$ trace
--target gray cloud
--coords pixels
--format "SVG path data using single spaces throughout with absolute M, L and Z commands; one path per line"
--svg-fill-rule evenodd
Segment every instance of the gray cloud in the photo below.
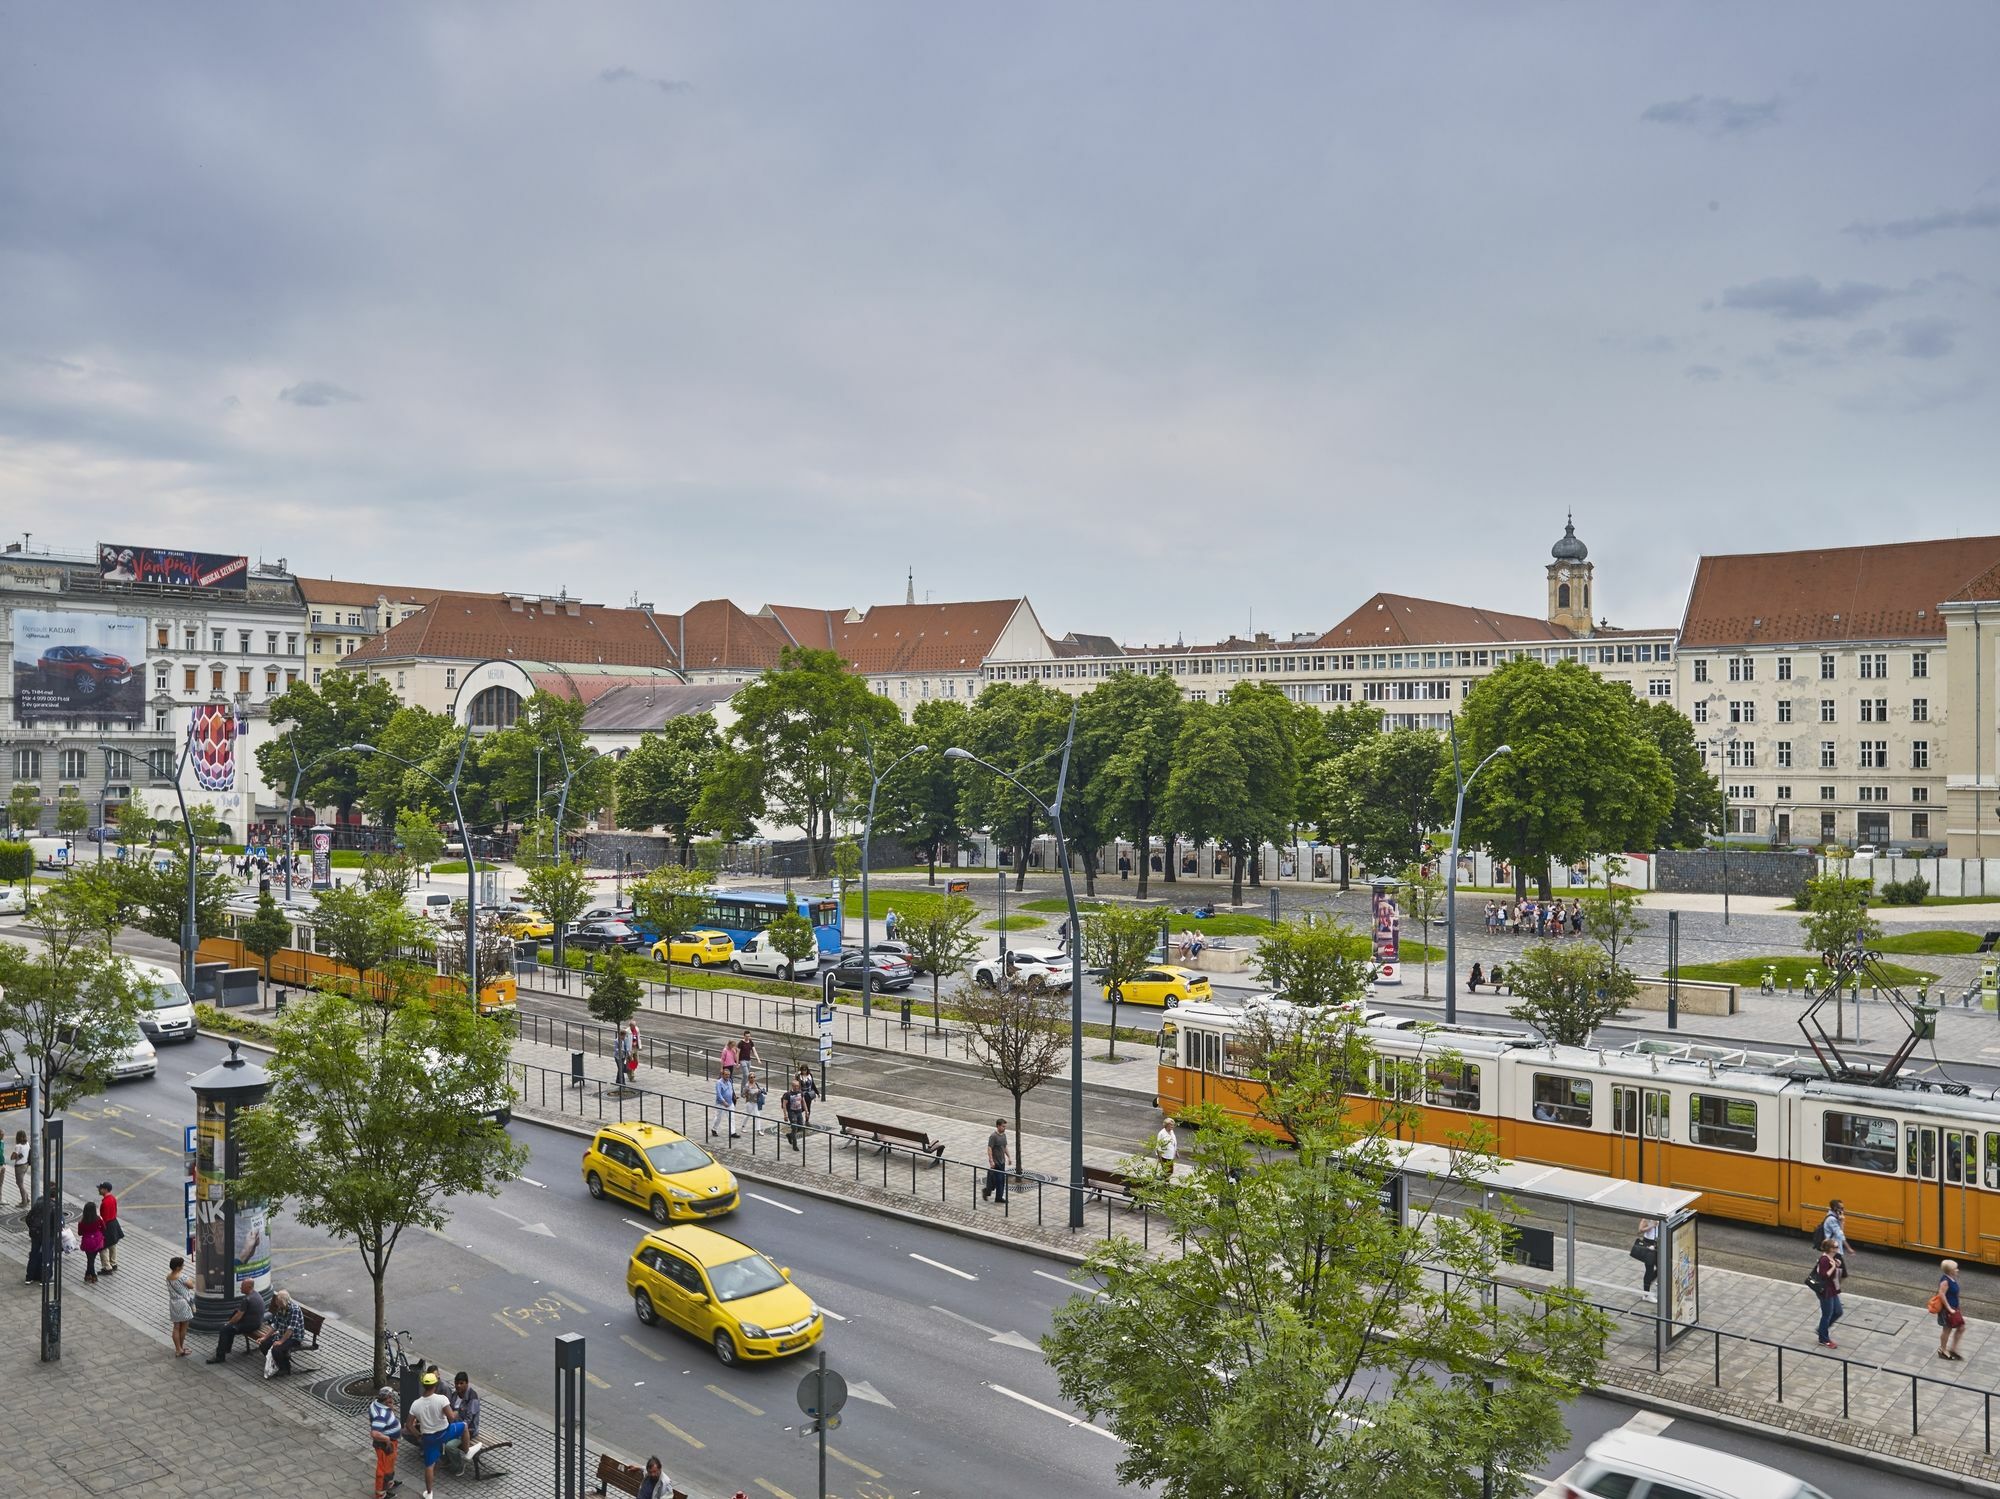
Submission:
M 324 407 L 342 403 L 359 401 L 361 396 L 329 381 L 310 379 L 285 388 L 278 393 L 279 400 L 302 407 Z
M 1723 372 L 1715 366 L 1704 364 L 1697 364 L 1686 367 L 1683 373 L 1685 378 L 1696 383 L 1711 383 L 1719 381 L 1723 378 Z
M 1880 222 L 1857 222 L 1847 225 L 1844 232 L 1865 239 L 1911 239 L 1954 230 L 1979 230 L 2000 228 L 2000 203 L 1977 204 L 1969 209 L 1946 209 L 1923 215 Z
M 1765 312 L 1783 321 L 1854 318 L 1897 294 L 1892 288 L 1870 283 L 1848 281 L 1833 285 L 1823 284 L 1817 277 L 1804 275 L 1770 277 L 1724 290 L 1722 305 L 1739 310 Z
M 1850 354 L 1866 354 L 1880 351 L 1887 344 L 1887 335 L 1879 329 L 1865 329 L 1857 331 L 1848 338 L 1845 347 Z
M 687 81 L 653 76 L 640 73 L 628 67 L 618 66 L 601 70 L 598 76 L 600 82 L 614 85 L 628 82 L 649 85 L 661 92 L 671 94 L 689 89 L 691 85 Z
M 1961 406 L 1976 400 L 1985 392 L 1986 384 L 1982 378 L 1970 377 L 1950 384 L 1935 384 L 1920 382 L 1902 382 L 1877 386 L 1854 393 L 1840 401 L 1841 408 L 1854 413 L 1907 415 L 1927 413 Z
M 1714 136 L 1746 134 L 1776 125 L 1780 120 L 1784 101 L 1779 95 L 1758 101 L 1741 101 L 1726 97 L 1696 94 L 1680 99 L 1656 103 L 1642 112 L 1641 121 L 1696 129 Z
M 1902 357 L 1918 359 L 1937 359 L 1949 354 L 1956 346 L 1956 325 L 1943 318 L 1929 317 L 1893 323 L 1890 330 L 1892 352 Z

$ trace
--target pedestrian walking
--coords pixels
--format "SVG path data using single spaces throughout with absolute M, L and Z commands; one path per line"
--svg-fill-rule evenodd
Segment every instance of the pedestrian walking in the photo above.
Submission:
M 732 1040 L 725 1043 L 720 1059 L 721 1070 L 727 1074 L 734 1075 L 734 1071 L 740 1059 L 740 1054 L 736 1040 Z
M 1830 1202 L 1828 1211 L 1820 1226 L 1817 1237 L 1822 1242 L 1832 1241 L 1834 1248 L 1834 1255 L 1839 1267 L 1838 1277 L 1843 1283 L 1850 1273 L 1848 1261 L 1850 1245 L 1844 1229 L 1845 1210 L 1843 1200 L 1835 1198 Z
M 1160 1164 L 1162 1178 L 1171 1178 L 1175 1172 L 1178 1153 L 1178 1140 L 1174 1116 L 1167 1116 L 1154 1141 L 1154 1152 Z
M 1131 857 L 1121 853 L 1118 862 L 1118 868 L 1121 881 L 1130 879 L 1132 865 Z
M 99 1258 L 103 1251 L 105 1240 L 103 1222 L 96 1203 L 86 1200 L 78 1224 L 79 1246 L 84 1254 L 86 1262 L 85 1284 L 95 1284 L 98 1279 L 97 1268 Z
M 401 1484 L 395 1473 L 403 1430 L 394 1387 L 386 1384 L 379 1388 L 369 1407 L 370 1436 L 375 1458 L 374 1499 L 387 1499 Z
M 885 918 L 885 927 L 886 939 L 893 942 L 897 939 L 900 928 L 900 921 L 897 911 L 892 907 L 887 912 Z
M 25 1278 L 26 1283 L 39 1284 L 45 1279 L 56 1254 L 61 1253 L 58 1237 L 62 1224 L 62 1213 L 52 1194 L 45 1190 L 28 1211 L 27 1220 L 30 1238 L 30 1249 Z
M 736 1044 L 737 1060 L 740 1065 L 747 1070 L 759 1065 L 761 1059 L 756 1043 L 749 1030 L 746 1027 Z
M 798 1079 L 795 1075 L 790 1086 L 782 1097 L 781 1104 L 788 1128 L 788 1143 L 802 1152 L 802 1137 L 806 1116 L 805 1102 Z
M 1960 1301 L 1959 1265 L 1955 1260 L 1946 1259 L 1941 1262 L 1941 1274 L 1937 1291 L 1931 1299 L 1931 1307 L 1940 1326 L 1939 1359 L 1963 1362 L 1963 1356 L 1959 1351 L 1966 1327 Z
M 25 1208 L 29 1205 L 30 1197 L 28 1186 L 30 1151 L 28 1134 L 25 1129 L 18 1129 L 9 1151 L 9 1158 L 19 1199 L 19 1205 Z
M 174 1256 L 170 1261 L 166 1281 L 173 1347 L 176 1358 L 187 1356 L 188 1350 L 185 1345 L 186 1333 L 194 1311 L 195 1286 L 192 1274 L 186 1268 L 184 1256 Z
M 98 1210 L 103 1223 L 104 1244 L 103 1271 L 107 1274 L 113 1273 L 118 1269 L 117 1248 L 125 1233 L 119 1218 L 118 1202 L 109 1181 L 97 1184 L 100 1195 Z
M 1631 1250 L 1632 1257 L 1640 1261 L 1643 1267 L 1642 1293 L 1650 1293 L 1656 1284 L 1658 1269 L 1659 1225 L 1655 1219 L 1643 1218 L 1639 1222 L 1639 1229 Z
M 1009 1151 L 1005 1119 L 996 1119 L 995 1128 L 987 1143 L 989 1166 L 985 1183 L 981 1191 L 982 1200 L 990 1198 L 1004 1205 L 1007 1201 L 1007 1171 L 1009 1164 Z
M 797 1074 L 799 1090 L 804 1102 L 804 1122 L 810 1127 L 813 1107 L 819 1094 L 817 1082 L 809 1065 L 800 1064 Z
M 625 1082 L 627 1073 L 626 1066 L 628 1051 L 628 1041 L 625 1031 L 619 1028 L 614 1034 L 613 1060 L 616 1079 L 621 1088 Z
M 714 1100 L 720 1119 L 727 1131 L 727 1138 L 736 1139 L 739 1133 L 735 1126 L 734 1107 L 737 1099 L 736 1088 L 729 1068 L 726 1064 L 715 1085 Z M 716 1133 L 717 1116 L 711 1115 L 707 1134 L 712 1138 Z
M 741 1092 L 741 1099 L 746 1112 L 750 1114 L 749 1128 L 753 1138 L 759 1131 L 767 1100 L 767 1090 L 755 1074 L 746 1069 Z
M 629 1020 L 626 1033 L 627 1051 L 625 1064 L 626 1080 L 635 1082 L 641 1049 L 641 1037 L 635 1020 Z
M 1816 1337 L 1819 1346 L 1832 1349 L 1838 1346 L 1831 1338 L 1832 1326 L 1844 1315 L 1840 1296 L 1838 1263 L 1834 1256 L 1834 1240 L 1822 1240 L 1821 1252 L 1811 1277 L 1812 1287 L 1820 1299 L 1820 1313 Z

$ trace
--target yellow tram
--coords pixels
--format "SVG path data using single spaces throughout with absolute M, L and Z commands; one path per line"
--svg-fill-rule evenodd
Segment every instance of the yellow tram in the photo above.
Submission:
M 1358 1020 L 1370 1046 L 1406 1083 L 1404 1136 L 1443 1145 L 1479 1132 L 1498 1155 L 1701 1192 L 1700 1213 L 1812 1231 L 1836 1197 L 1845 1201 L 1847 1234 L 1858 1240 L 2000 1264 L 2000 1100 L 1913 1086 L 1879 1086 L 1829 1081 L 1811 1058 L 1651 1041 L 1620 1049 L 1555 1046 L 1513 1033 L 1446 1028 L 1364 1012 Z M 1156 1102 L 1169 1113 L 1213 1103 L 1265 1132 L 1279 1133 L 1257 1108 L 1266 1086 L 1254 1075 L 1244 1007 L 1196 1003 L 1178 1008 L 1161 1034 Z M 1356 1094 L 1350 1107 L 1377 1111 L 1389 1069 L 1377 1064 L 1372 1096 Z

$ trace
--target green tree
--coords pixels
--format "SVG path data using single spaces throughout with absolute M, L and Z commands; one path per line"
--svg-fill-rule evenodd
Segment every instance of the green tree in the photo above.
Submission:
M 1086 963 L 1097 972 L 1112 1009 L 1112 1032 L 1108 1056 L 1115 1059 L 1118 1030 L 1118 1006 L 1122 1002 L 1124 986 L 1150 967 L 1153 953 L 1159 942 L 1160 924 L 1154 910 L 1138 906 L 1114 906 L 1083 916 L 1082 952 Z
M 841 837 L 833 846 L 833 873 L 838 885 L 838 892 L 843 910 L 847 909 L 847 894 L 849 885 L 859 880 L 862 860 L 861 846 L 857 840 L 851 837 Z
M 527 1155 L 486 1112 L 510 1096 L 508 1038 L 498 1025 L 459 1001 L 430 999 L 425 969 L 399 968 L 392 976 L 397 1004 L 380 1007 L 330 991 L 288 1008 L 277 1022 L 276 1052 L 267 1064 L 273 1083 L 263 1106 L 238 1113 L 234 1127 L 248 1163 L 233 1189 L 276 1210 L 282 1203 L 298 1223 L 355 1242 L 373 1286 L 373 1385 L 385 1380 L 386 1281 L 393 1254 L 407 1230 L 440 1230 L 449 1222 L 451 1198 L 474 1194 L 493 1195 L 526 1164 Z
M 1352 1005 L 1367 992 L 1370 973 L 1370 944 L 1365 936 L 1339 920 L 1323 914 L 1311 913 L 1281 922 L 1260 939 L 1252 967 L 1262 983 L 1295 1005 L 1315 1009 Z
M 1550 1041 L 1559 1045 L 1587 1046 L 1595 1029 L 1616 1016 L 1636 989 L 1630 975 L 1614 968 L 1605 950 L 1594 942 L 1533 943 L 1507 965 L 1508 984 L 1519 1001 L 1508 1014 L 1535 1027 Z
M 239 935 L 247 950 L 259 956 L 263 961 L 265 984 L 271 983 L 270 965 L 275 954 L 289 945 L 292 939 L 292 919 L 266 891 L 260 895 L 255 913 L 239 928 Z
M 371 978 L 379 977 L 386 983 L 389 969 L 399 958 L 422 949 L 433 940 L 433 932 L 422 918 L 408 908 L 399 892 L 350 884 L 317 893 L 313 921 L 317 949 L 356 970 L 359 977 L 355 992 L 361 998 L 369 997 L 381 984 L 371 984 Z
M 191 826 L 198 847 L 211 847 L 228 839 L 230 830 L 226 822 L 207 803 L 195 803 L 188 808 L 188 822 Z
M 88 827 L 90 822 L 90 810 L 87 804 L 79 798 L 72 796 L 61 798 L 57 804 L 56 828 L 59 833 L 73 836 Z
M 1296 1122 L 1297 1152 L 1268 1152 L 1243 1124 L 1206 1105 L 1181 1174 L 1140 1177 L 1135 1195 L 1184 1249 L 1163 1259 L 1124 1235 L 1102 1241 L 1084 1265 L 1085 1292 L 1061 1307 L 1043 1347 L 1064 1396 L 1121 1438 L 1120 1481 L 1179 1499 L 1379 1499 L 1474 1499 L 1488 1474 L 1495 1499 L 1514 1499 L 1540 1486 L 1531 1476 L 1564 1439 L 1563 1406 L 1589 1385 L 1605 1346 L 1606 1322 L 1569 1290 L 1526 1291 L 1491 1304 L 1485 1289 L 1506 1260 L 1505 1222 L 1482 1206 L 1434 1216 L 1435 1197 L 1413 1203 L 1407 1227 L 1375 1209 L 1398 1114 L 1345 1110 L 1345 1078 L 1367 1079 L 1370 1057 L 1310 1034 L 1306 1057 L 1325 1056 L 1282 1104 Z M 1454 1159 L 1454 1177 L 1436 1188 L 1478 1201 L 1476 1173 L 1486 1161 L 1474 1150 Z
M 864 742 L 871 730 L 879 734 L 901 719 L 895 707 L 868 687 L 835 652 L 787 648 L 776 667 L 744 686 L 733 701 L 738 717 L 730 732 L 733 742 L 754 766 L 754 782 L 760 800 L 780 821 L 799 828 L 806 834 L 814 877 L 828 874 L 833 813 L 849 801 Z
M 943 974 L 956 974 L 977 957 L 983 943 L 974 927 L 980 909 L 967 897 L 947 895 L 942 901 L 919 903 L 899 913 L 899 939 L 907 945 L 917 972 L 930 974 L 933 981 L 933 1033 L 941 1029 L 940 985 Z
M 385 753 L 350 757 L 360 761 L 356 775 L 360 802 L 375 823 L 394 827 L 405 809 L 415 808 L 437 821 L 452 817 L 450 799 L 419 770 L 399 762 L 398 756 L 449 784 L 463 730 L 447 715 L 416 707 L 398 707 L 373 736 L 356 742 L 370 742 Z M 462 794 L 468 788 L 461 782 L 462 804 L 471 800 Z
M 0 1065 L 16 1076 L 38 1078 L 44 1119 L 74 1106 L 79 1100 L 104 1090 L 111 1065 L 139 1036 L 138 1018 L 152 1004 L 134 971 L 110 949 L 111 932 L 101 925 L 99 912 L 89 903 L 67 899 L 65 887 L 38 900 L 27 923 L 38 939 L 37 947 L 0 942 Z
M 929 866 L 929 883 L 935 886 L 938 860 L 967 839 L 971 830 L 962 818 L 964 765 L 944 758 L 943 750 L 966 742 L 970 709 L 957 699 L 928 699 L 913 709 L 911 731 L 894 739 L 897 754 L 916 742 L 929 746 L 931 753 L 910 756 L 885 774 L 878 800 L 876 827 L 901 839 L 920 852 Z M 888 746 L 877 740 L 878 756 L 887 752 Z
M 522 888 L 530 903 L 547 915 L 555 929 L 554 944 L 558 968 L 565 963 L 567 929 L 592 903 L 596 894 L 594 884 L 582 867 L 557 853 L 529 854 L 521 859 L 527 871 Z M 553 824 L 545 821 L 545 835 L 554 838 Z
M 1486 766 L 1465 804 L 1466 839 L 1515 862 L 1517 892 L 1532 869 L 1541 899 L 1549 896 L 1549 860 L 1575 863 L 1594 853 L 1650 848 L 1672 809 L 1675 786 L 1664 755 L 1640 723 L 1629 687 L 1603 679 L 1576 661 L 1552 665 L 1518 657 L 1471 687 L 1458 716 L 1461 762 L 1468 772 L 1503 742 L 1512 750 Z M 1455 794 L 1448 764 L 1436 781 L 1439 798 Z
M 585 704 L 538 690 L 525 702 L 514 725 L 485 737 L 478 746 L 479 767 L 487 796 L 497 807 L 519 811 L 522 823 L 556 812 L 559 800 L 557 792 L 566 775 L 563 756 L 567 754 L 569 787 L 566 798 L 560 798 L 565 832 L 578 828 L 612 797 L 616 764 L 587 744 L 581 727 Z M 546 805 L 536 806 L 538 791 Z
M 1220 703 L 1188 705 L 1168 782 L 1168 804 L 1171 823 L 1197 843 L 1215 841 L 1231 853 L 1232 903 L 1240 905 L 1247 862 L 1265 843 L 1282 839 L 1290 827 L 1298 801 L 1297 762 L 1290 703 L 1277 688 L 1245 683 L 1231 689 Z
M 694 823 L 721 839 L 732 840 L 753 836 L 757 821 L 767 813 L 762 757 L 727 745 L 708 762 L 693 813 Z
M 1331 840 L 1354 852 L 1366 869 L 1385 873 L 1421 856 L 1427 831 L 1450 823 L 1451 804 L 1439 798 L 1436 780 L 1449 759 L 1440 735 L 1426 730 L 1403 729 L 1368 735 L 1342 753 L 1321 763 L 1317 804 Z
M 136 792 L 112 809 L 111 817 L 120 844 L 129 846 L 146 843 L 155 828 L 155 822 L 141 795 Z
M 36 835 L 40 832 L 42 806 L 40 788 L 33 783 L 21 782 L 12 786 L 7 808 L 10 830 Z
M 415 881 L 417 870 L 416 862 L 401 848 L 394 848 L 386 852 L 372 852 L 365 855 L 361 868 L 360 884 L 365 889 L 391 891 L 400 898 L 408 894 Z
M 406 809 L 395 818 L 395 838 L 405 856 L 415 865 L 428 866 L 440 861 L 445 851 L 445 838 L 432 819 L 413 809 Z
M 1050 992 L 1035 992 L 1023 985 L 1004 983 L 988 988 L 972 984 L 963 985 L 954 1001 L 968 1034 L 968 1049 L 984 1075 L 1013 1098 L 1014 1127 L 1013 1170 L 1017 1173 L 1024 1167 L 1025 1143 L 1022 1127 L 1023 1099 L 1060 1070 L 1069 1045 L 1069 997 Z
M 636 1014 L 643 998 L 643 991 L 625 956 L 608 950 L 602 967 L 591 984 L 587 1007 L 593 1017 L 612 1026 L 622 1026 Z
M 639 744 L 617 763 L 615 774 L 617 816 L 620 826 L 637 829 L 663 827 L 674 841 L 678 862 L 687 864 L 693 838 L 713 830 L 697 815 L 703 788 L 724 748 L 713 719 L 705 714 L 691 714 L 668 720 L 659 731 L 643 734 Z
M 772 921 L 768 929 L 772 944 L 788 960 L 787 977 L 796 980 L 796 965 L 817 953 L 817 937 L 811 924 L 796 911 L 789 911 Z
M 1605 883 L 1602 889 L 1592 885 L 1579 899 L 1585 933 L 1601 947 L 1614 974 L 1628 975 L 1627 948 L 1650 927 L 1643 917 L 1639 890 L 1617 883 L 1618 876 L 1624 872 L 1625 861 L 1613 855 L 1605 861 Z
M 1634 699 L 1638 723 L 1662 754 L 1673 782 L 1673 802 L 1656 838 L 1659 845 L 1668 848 L 1702 848 L 1711 834 L 1720 830 L 1724 822 L 1725 801 L 1721 784 L 1704 763 L 1689 718 L 1671 702 Z
M 628 896 L 640 925 L 668 941 L 696 929 L 709 908 L 713 887 L 713 875 L 707 871 L 682 865 L 661 865 L 629 885 Z M 671 946 L 666 957 L 671 978 Z
M 993 683 L 976 700 L 966 720 L 967 748 L 995 767 L 1013 774 L 1046 802 L 1054 799 L 1071 708 L 1070 699 L 1039 683 Z M 966 824 L 986 829 L 998 847 L 1012 852 L 1018 890 L 1024 886 L 1029 850 L 1037 838 L 1049 830 L 1047 819 L 1029 796 L 1003 777 L 973 766 L 962 777 L 962 814 Z
M 105 867 L 104 883 L 118 887 L 120 901 L 127 914 L 126 923 L 149 935 L 181 945 L 188 889 L 187 852 L 177 848 L 168 860 L 158 864 L 151 858 L 138 858 Z M 197 858 L 194 935 L 197 947 L 200 941 L 221 935 L 227 928 L 227 904 L 233 893 L 233 883 L 215 864 Z
M 310 807 L 336 806 L 344 820 L 362 797 L 364 771 L 372 757 L 343 753 L 353 743 L 377 743 L 399 705 L 388 683 L 364 672 L 330 671 L 317 688 L 300 680 L 269 703 L 269 719 L 276 736 L 256 748 L 257 765 L 266 785 L 288 791 L 300 766 L 308 767 L 298 786 L 301 804 Z
M 26 842 L 5 841 L 0 843 L 0 880 L 9 883 L 20 883 L 32 880 L 35 860 L 32 845 Z
M 1156 832 L 1166 831 L 1168 789 L 1185 709 L 1179 686 L 1171 676 L 1142 674 L 1126 671 L 1101 681 L 1086 697 L 1093 720 L 1122 727 L 1122 732 L 1098 772 L 1110 828 L 1131 840 L 1138 872 L 1137 899 L 1148 897 L 1151 841 Z M 1171 873 L 1170 859 L 1164 867 Z
M 1428 949 L 1431 924 L 1443 913 L 1446 896 L 1446 879 L 1436 867 L 1414 861 L 1404 866 L 1400 878 L 1404 914 L 1419 923 L 1423 932 L 1424 945 Z M 1429 996 L 1429 958 L 1424 963 L 1424 995 Z
M 1803 945 L 1820 956 L 1830 974 L 1841 968 L 1842 960 L 1880 940 L 1883 929 L 1868 907 L 1872 892 L 1871 881 L 1832 873 L 1810 878 L 1798 903 Z

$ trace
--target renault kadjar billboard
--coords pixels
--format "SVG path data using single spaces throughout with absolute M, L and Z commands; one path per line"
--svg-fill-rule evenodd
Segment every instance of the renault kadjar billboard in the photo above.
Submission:
M 140 718 L 144 708 L 144 622 L 143 618 L 69 612 L 14 611 L 13 686 L 16 720 L 24 723 L 35 718 Z

